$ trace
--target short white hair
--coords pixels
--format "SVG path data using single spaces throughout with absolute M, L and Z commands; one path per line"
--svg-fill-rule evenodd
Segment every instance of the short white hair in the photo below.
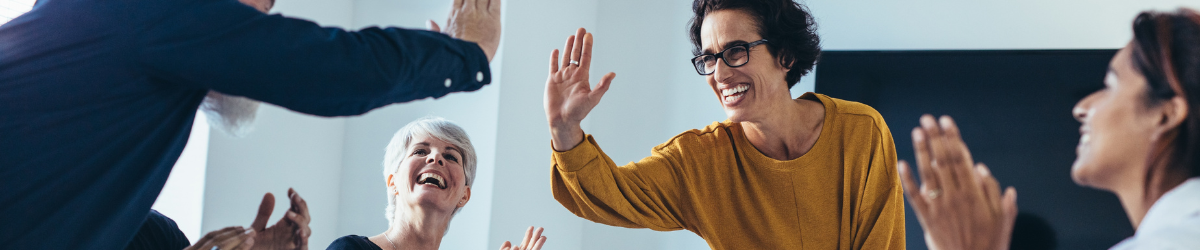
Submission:
M 477 162 L 475 150 L 465 130 L 454 123 L 441 117 L 427 116 L 409 123 L 397 131 L 386 148 L 383 166 L 384 179 L 387 175 L 396 173 L 402 161 L 408 157 L 409 146 L 412 144 L 413 138 L 419 135 L 426 135 L 450 143 L 459 150 L 462 156 L 462 164 L 465 175 L 466 186 L 471 186 L 475 175 Z M 387 194 L 388 200 L 385 212 L 390 227 L 394 220 L 395 204 L 395 195 L 388 190 Z M 461 207 L 455 209 L 454 214 L 455 216 Z

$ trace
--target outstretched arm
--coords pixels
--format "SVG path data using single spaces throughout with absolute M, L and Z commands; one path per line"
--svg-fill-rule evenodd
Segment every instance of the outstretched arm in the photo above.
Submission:
M 165 84 L 212 90 L 259 100 L 309 114 L 328 116 L 356 115 L 384 105 L 431 97 L 440 97 L 453 92 L 476 90 L 492 81 L 488 63 L 499 37 L 499 0 L 460 0 L 455 2 L 446 34 L 433 31 L 370 27 L 357 31 L 321 27 L 311 21 L 265 14 L 234 1 L 171 1 L 159 3 L 172 5 L 169 14 L 147 22 L 130 48 L 136 53 L 138 64 L 153 78 Z M 482 29 L 495 34 L 479 34 Z

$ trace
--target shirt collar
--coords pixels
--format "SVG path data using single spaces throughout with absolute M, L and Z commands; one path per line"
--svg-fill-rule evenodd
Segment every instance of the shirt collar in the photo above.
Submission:
M 1149 231 L 1154 231 L 1154 229 L 1167 226 L 1187 218 L 1200 216 L 1200 177 L 1194 177 L 1189 179 L 1165 194 L 1153 204 L 1137 229 L 1138 232 Z

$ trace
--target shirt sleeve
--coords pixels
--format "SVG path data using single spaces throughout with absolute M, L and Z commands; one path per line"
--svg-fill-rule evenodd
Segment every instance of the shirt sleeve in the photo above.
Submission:
M 356 31 L 322 27 L 311 21 L 262 13 L 238 2 L 227 0 L 184 0 L 171 7 L 167 15 L 147 21 L 148 25 L 138 32 L 137 61 L 151 76 L 162 82 L 200 89 L 210 89 L 229 94 L 248 97 L 305 113 L 324 116 L 357 115 L 388 104 L 432 97 L 440 97 L 452 92 L 476 90 L 492 81 L 486 56 L 477 44 L 452 38 L 443 34 L 429 31 L 371 27 Z
M 553 196 L 567 209 L 578 216 L 602 224 L 632 228 L 648 228 L 661 231 L 666 231 L 683 229 L 677 205 L 680 201 L 677 182 L 680 162 L 673 152 L 674 147 L 657 146 L 650 156 L 624 166 L 618 166 L 606 155 L 602 152 L 592 136 L 587 135 L 585 140 L 574 148 L 564 152 L 554 152 L 552 157 L 553 163 L 551 178 Z
M 853 241 L 854 249 L 905 249 L 905 220 L 902 188 L 896 168 L 897 157 L 892 136 L 885 124 L 877 125 L 877 133 L 873 136 L 870 160 L 863 192 L 859 206 L 856 210 Z

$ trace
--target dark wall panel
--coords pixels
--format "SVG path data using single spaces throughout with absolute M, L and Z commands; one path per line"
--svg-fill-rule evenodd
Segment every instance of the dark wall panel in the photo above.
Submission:
M 911 133 L 921 114 L 950 115 L 956 119 L 976 161 L 986 163 L 1004 186 L 1015 186 L 1018 191 L 1018 205 L 1021 211 L 1045 218 L 1056 232 L 1059 249 L 1105 249 L 1133 234 L 1133 229 L 1115 196 L 1111 193 L 1078 186 L 1070 179 L 1070 168 L 1075 156 L 1079 124 L 1071 115 L 1071 109 L 1078 100 L 1101 87 L 1108 63 L 1116 50 L 1011 50 L 1005 51 L 825 51 L 816 72 L 816 91 L 833 97 L 865 103 L 877 109 L 886 120 L 893 134 L 899 159 L 913 160 Z M 906 207 L 907 243 L 910 249 L 925 249 L 922 231 L 911 209 Z

